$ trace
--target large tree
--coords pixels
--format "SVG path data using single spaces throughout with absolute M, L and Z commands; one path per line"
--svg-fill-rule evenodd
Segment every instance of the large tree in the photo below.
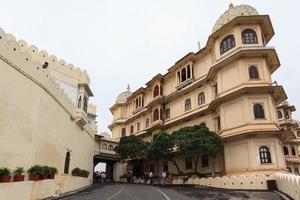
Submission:
M 118 154 L 119 152 L 120 157 L 123 162 L 127 159 L 137 159 L 139 160 L 144 159 L 148 156 L 147 155 L 148 144 L 139 138 L 134 135 L 129 135 L 131 136 L 127 136 L 121 137 L 119 144 L 115 149 Z
M 202 125 L 197 125 L 190 127 L 185 127 L 173 132 L 179 152 L 180 152 L 186 157 L 192 157 L 194 162 L 194 169 L 195 173 L 198 173 L 197 169 L 198 167 L 198 161 L 200 156 L 206 155 L 212 158 L 213 161 L 211 166 L 212 170 L 212 176 L 215 176 L 214 163 L 219 151 L 222 146 L 222 141 L 219 135 L 209 130 L 206 126 Z
M 153 139 L 153 140 L 149 146 L 148 153 L 148 158 L 157 160 L 162 159 L 172 162 L 175 166 L 179 174 L 183 174 L 183 173 L 180 169 L 175 159 L 174 155 L 175 143 L 174 136 L 162 131 L 159 132 L 154 134 Z

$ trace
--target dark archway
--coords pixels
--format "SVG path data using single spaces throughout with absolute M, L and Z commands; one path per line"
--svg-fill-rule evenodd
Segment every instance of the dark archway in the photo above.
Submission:
M 109 157 L 104 155 L 95 155 L 94 158 L 94 167 L 93 182 L 96 183 L 100 183 L 101 181 L 100 182 L 101 177 L 99 177 L 99 172 L 96 172 L 95 167 L 100 163 L 104 163 L 106 164 L 105 171 L 101 173 L 105 173 L 105 182 L 113 182 L 115 177 L 114 170 L 116 161 L 120 160 L 117 158 L 112 157 L 114 156 Z

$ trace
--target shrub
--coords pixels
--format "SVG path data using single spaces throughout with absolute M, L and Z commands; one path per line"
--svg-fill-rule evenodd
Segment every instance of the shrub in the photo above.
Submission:
M 78 168 L 74 168 L 72 171 L 72 174 L 77 174 L 78 176 L 81 172 L 81 169 L 77 167 Z
M 13 174 L 14 172 L 14 175 L 21 175 L 25 172 L 23 167 L 18 167 L 14 170 Z
M 90 173 L 89 171 L 85 170 L 81 170 L 80 175 L 86 177 L 88 177 Z
M 3 176 L 10 176 L 11 174 L 11 170 L 9 168 L 3 167 L 4 168 L 0 168 L 0 177 Z
M 58 172 L 57 168 L 53 167 L 49 167 L 49 174 L 54 175 L 52 174 L 57 174 Z
M 50 167 L 46 166 L 42 166 L 41 169 L 40 175 L 41 174 L 42 175 L 46 175 L 50 174 Z
M 42 171 L 41 168 L 43 168 L 39 165 L 35 165 L 31 167 L 26 171 L 31 175 L 40 175 Z

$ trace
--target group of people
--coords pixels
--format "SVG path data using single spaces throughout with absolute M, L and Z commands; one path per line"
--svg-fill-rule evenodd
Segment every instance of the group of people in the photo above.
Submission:
M 162 185 L 166 184 L 166 180 L 168 175 L 167 172 L 164 171 L 162 172 L 160 177 L 155 177 L 152 171 L 150 171 L 148 175 L 144 175 L 143 178 L 144 179 L 144 183 L 147 183 L 148 180 L 150 180 L 150 184 L 153 184 L 154 180 L 155 179 L 160 178 L 160 181 Z M 127 181 L 128 183 L 132 183 L 136 177 L 132 172 L 128 172 L 127 175 Z
M 106 176 L 106 172 L 97 171 L 94 173 L 95 179 L 93 179 L 97 181 L 95 182 L 105 183 L 107 178 Z

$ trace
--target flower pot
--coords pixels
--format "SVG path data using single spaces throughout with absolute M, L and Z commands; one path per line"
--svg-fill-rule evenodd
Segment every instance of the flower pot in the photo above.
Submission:
M 34 174 L 29 176 L 29 180 L 34 181 L 38 181 L 39 179 L 39 175 L 38 174 Z
M 55 178 L 55 174 L 49 174 L 48 177 L 48 179 L 54 179 Z
M 48 175 L 46 174 L 41 175 L 39 176 L 39 180 L 44 180 L 48 178 Z
M 78 176 L 78 174 L 76 173 L 72 173 L 72 176 Z
M 25 177 L 25 175 L 15 175 L 14 178 L 14 182 L 20 182 L 24 181 Z
M 0 180 L 1 183 L 10 182 L 11 178 L 11 176 L 2 176 L 1 175 Z

